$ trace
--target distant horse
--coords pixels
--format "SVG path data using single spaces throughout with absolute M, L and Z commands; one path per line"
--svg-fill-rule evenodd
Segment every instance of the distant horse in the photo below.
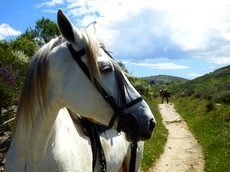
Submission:
M 161 88 L 160 93 L 161 99 L 163 104 L 164 100 L 165 97 L 168 105 L 168 99 L 170 96 L 170 94 L 167 89 L 162 89 Z
M 143 141 L 151 138 L 156 122 L 148 105 L 130 83 L 117 64 L 111 57 L 103 44 L 95 37 L 95 23 L 91 24 L 86 30 L 80 30 L 73 26 L 69 20 L 59 8 L 57 18 L 58 26 L 62 36 L 53 39 L 42 47 L 32 58 L 29 64 L 18 108 L 14 125 L 11 144 L 6 158 L 5 169 L 6 172 L 37 171 L 50 171 L 61 172 L 66 171 L 70 172 L 75 171 L 92 171 L 91 163 L 92 159 L 91 148 L 89 139 L 84 134 L 77 132 L 70 117 L 66 115 L 58 115 L 59 109 L 66 107 L 70 108 L 73 112 L 87 118 L 90 118 L 92 122 L 97 122 L 115 129 L 119 132 L 124 131 L 127 141 Z M 128 150 L 118 150 L 121 152 Z

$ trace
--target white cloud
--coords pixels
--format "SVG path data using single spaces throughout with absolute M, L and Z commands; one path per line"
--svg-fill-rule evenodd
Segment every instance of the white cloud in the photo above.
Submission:
M 126 64 L 140 66 L 145 67 L 149 67 L 155 69 L 160 69 L 164 70 L 166 69 L 170 70 L 185 69 L 190 67 L 182 65 L 181 65 L 173 63 L 158 63 L 154 64 L 144 63 L 139 63 L 129 62 L 125 62 Z
M 60 4 L 67 6 L 64 11 L 70 18 L 73 23 L 79 27 L 84 27 L 94 20 L 98 21 L 97 28 L 97 34 L 107 42 L 115 54 L 115 57 L 126 59 L 146 59 L 163 57 L 170 59 L 208 59 L 213 58 L 218 59 L 213 61 L 218 64 L 228 63 L 227 57 L 230 57 L 230 9 L 230 5 L 229 0 L 195 0 L 191 1 L 177 0 L 172 1 L 168 0 L 155 1 L 149 0 L 88 0 L 52 0 L 38 5 L 38 7 L 48 6 L 48 7 Z
M 21 34 L 21 32 L 17 30 L 15 30 L 10 26 L 7 24 L 4 23 L 0 25 L 0 40 L 5 39 L 8 37 L 12 37 L 17 36 Z
M 220 57 L 218 58 L 212 58 L 211 60 L 213 63 L 223 65 L 223 64 L 226 65 L 230 65 L 230 57 Z
M 215 66 L 211 66 L 208 68 L 212 69 L 215 69 Z
M 43 12 L 52 13 L 57 13 L 57 10 L 53 10 L 49 9 L 47 10 L 42 10 Z
M 60 4 L 63 4 L 64 2 L 64 0 L 51 0 L 53 1 L 46 2 L 36 5 L 36 8 L 39 8 L 45 6 L 50 6 L 48 7 L 58 5 Z
M 194 77 L 198 77 L 204 75 L 204 74 L 191 73 L 187 76 Z

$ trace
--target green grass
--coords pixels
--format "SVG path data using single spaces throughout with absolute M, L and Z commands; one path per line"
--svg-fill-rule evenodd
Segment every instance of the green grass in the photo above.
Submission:
M 163 153 L 165 144 L 167 140 L 168 132 L 168 131 L 165 127 L 162 122 L 162 119 L 158 109 L 158 105 L 159 101 L 158 99 L 154 99 L 150 101 L 148 101 L 148 103 L 152 111 L 157 122 L 157 125 L 154 131 L 153 135 L 151 139 L 147 141 L 145 141 L 143 156 L 141 167 L 142 171 L 147 171 L 160 156 Z
M 191 131 L 202 146 L 205 160 L 205 171 L 210 172 L 225 172 L 230 171 L 230 106 L 227 104 L 215 105 L 214 103 L 214 107 L 211 111 L 207 106 L 208 100 L 203 100 L 197 99 L 193 97 L 183 97 L 185 98 L 177 97 L 173 97 L 171 100 L 175 105 L 177 112 L 184 118 L 188 125 Z

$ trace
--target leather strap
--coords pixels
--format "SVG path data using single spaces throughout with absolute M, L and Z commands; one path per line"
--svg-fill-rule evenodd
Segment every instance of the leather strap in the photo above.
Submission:
M 136 154 L 137 146 L 137 142 L 133 142 L 131 145 L 131 157 L 129 167 L 129 172 L 134 172 L 135 171 L 136 159 Z

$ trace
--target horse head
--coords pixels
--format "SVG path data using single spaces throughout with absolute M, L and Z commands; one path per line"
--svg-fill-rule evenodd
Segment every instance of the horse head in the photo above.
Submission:
M 49 69 L 48 78 L 54 88 L 60 90 L 58 97 L 65 107 L 68 107 L 76 113 L 78 113 L 85 117 L 89 118 L 93 121 L 108 125 L 120 131 L 125 131 L 128 141 L 146 140 L 150 138 L 156 123 L 150 108 L 131 84 L 116 62 L 112 58 L 101 41 L 95 36 L 95 22 L 89 25 L 86 30 L 78 29 L 74 26 L 60 8 L 58 11 L 57 18 L 58 26 L 63 38 L 67 40 L 51 51 L 49 59 Z

